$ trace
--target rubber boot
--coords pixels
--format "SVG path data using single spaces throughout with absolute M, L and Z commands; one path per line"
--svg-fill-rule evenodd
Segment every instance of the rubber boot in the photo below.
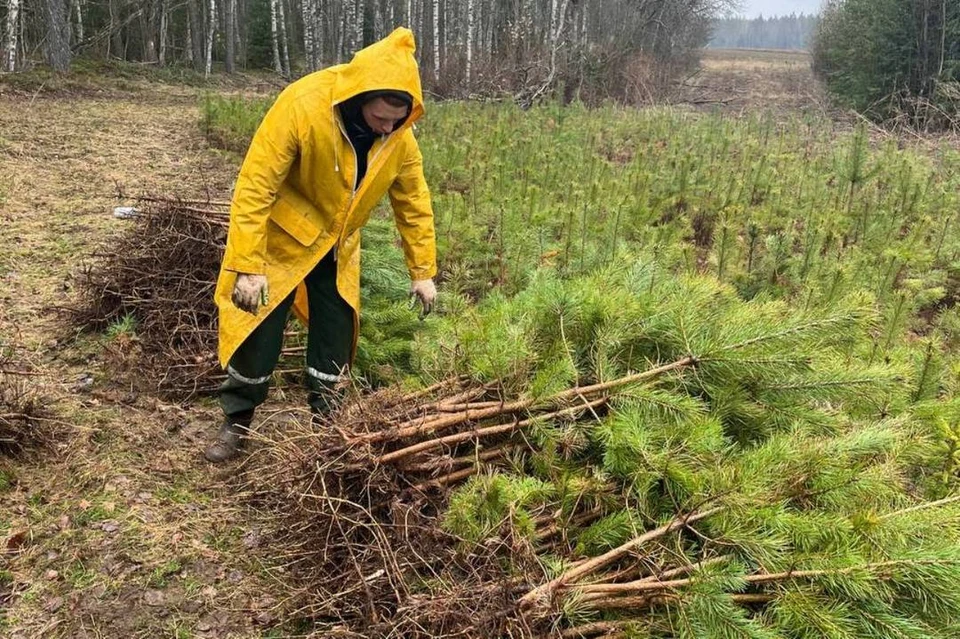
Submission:
M 249 417 L 227 416 L 221 426 L 217 436 L 217 440 L 204 451 L 204 458 L 213 463 L 220 463 L 231 459 L 237 456 L 244 445 L 252 419 L 252 415 Z

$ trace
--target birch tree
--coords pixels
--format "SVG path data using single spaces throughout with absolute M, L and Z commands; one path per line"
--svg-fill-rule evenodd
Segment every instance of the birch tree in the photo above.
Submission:
M 84 39 L 84 27 L 81 3 L 81 0 L 73 0 L 73 9 L 76 17 L 75 26 L 75 35 L 77 43 L 82 43 Z
M 279 75 L 283 75 L 284 71 L 281 63 L 278 33 L 277 14 L 278 10 L 277 8 L 278 0 L 270 0 L 271 36 L 271 42 L 273 66 L 275 72 Z
M 465 54 L 466 54 L 465 73 L 465 82 L 468 89 L 470 88 L 472 81 L 472 64 L 473 42 L 475 10 L 474 0 L 467 0 L 467 18 Z
M 18 17 L 20 4 L 20 0 L 7 0 L 7 10 L 5 36 L 4 40 L 5 46 L 3 57 L 5 70 L 11 72 L 16 70 L 17 55 Z
M 350 54 L 363 47 L 364 42 L 365 0 L 354 0 L 356 5 L 354 12 L 354 27 L 353 46 Z
M 286 13 L 284 7 L 284 0 L 277 0 L 278 17 L 280 24 L 280 33 L 283 56 L 284 67 L 283 74 L 288 77 L 291 75 L 291 71 L 289 55 L 289 47 L 286 23 Z
M 440 4 L 439 0 L 433 0 L 432 7 L 433 45 L 433 78 L 435 82 L 439 82 L 440 74 L 440 39 L 439 35 L 440 23 L 439 19 L 440 13 Z
M 216 9 L 216 0 L 209 0 L 209 12 L 207 30 L 205 69 L 205 76 L 208 77 L 212 69 L 212 62 L 213 44 L 217 20 Z
M 321 55 L 320 36 L 321 31 L 318 13 L 317 0 L 302 0 L 301 7 L 301 16 L 303 24 L 303 42 L 306 64 L 309 71 L 315 70 L 319 67 Z

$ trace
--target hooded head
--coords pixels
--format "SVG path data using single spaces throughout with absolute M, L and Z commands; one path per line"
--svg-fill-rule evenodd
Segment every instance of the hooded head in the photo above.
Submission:
M 351 139 L 355 136 L 373 136 L 387 134 L 402 127 L 408 118 L 412 107 L 412 97 L 404 92 L 393 90 L 376 90 L 358 94 L 339 104 L 338 107 Z
M 410 100 L 409 114 L 404 123 L 417 121 L 424 113 L 419 71 L 415 56 L 415 42 L 413 34 L 409 29 L 400 27 L 383 39 L 357 52 L 349 63 L 340 68 L 333 95 L 334 104 L 340 104 L 364 94 L 359 102 L 364 102 L 372 96 L 380 96 L 390 93 L 402 95 Z

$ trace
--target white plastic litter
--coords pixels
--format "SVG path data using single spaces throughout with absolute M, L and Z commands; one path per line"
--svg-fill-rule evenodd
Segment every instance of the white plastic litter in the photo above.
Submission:
M 113 214 L 114 217 L 120 219 L 128 219 L 136 217 L 141 213 L 138 208 L 127 206 L 114 207 Z

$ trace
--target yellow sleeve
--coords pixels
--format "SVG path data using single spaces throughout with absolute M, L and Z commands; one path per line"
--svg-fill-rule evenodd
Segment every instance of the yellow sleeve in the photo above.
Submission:
M 407 131 L 408 138 L 406 156 L 396 179 L 389 189 L 389 195 L 394 213 L 395 222 L 400 234 L 407 267 L 412 280 L 422 280 L 434 277 L 437 272 L 434 220 L 430 194 L 423 172 L 422 156 L 412 132 Z
M 241 273 L 266 274 L 266 228 L 270 211 L 278 192 L 299 152 L 297 105 L 293 97 L 281 93 L 264 118 L 253 138 L 238 176 L 231 206 L 227 245 L 223 265 L 225 270 Z

